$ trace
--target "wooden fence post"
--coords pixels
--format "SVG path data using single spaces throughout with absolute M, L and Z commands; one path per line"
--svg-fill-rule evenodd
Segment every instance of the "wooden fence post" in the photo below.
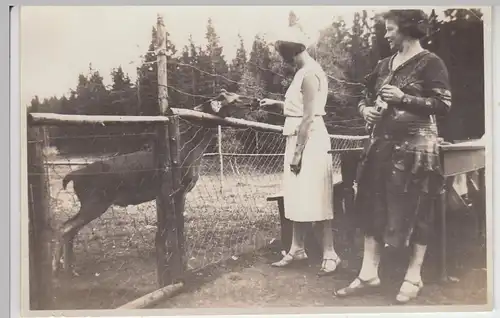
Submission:
M 171 203 L 169 199 L 170 191 L 168 187 L 170 185 L 168 168 L 170 164 L 169 161 L 170 158 L 167 140 L 168 139 L 166 125 L 158 125 L 157 134 L 156 152 L 155 157 L 157 161 L 159 172 L 159 193 L 156 200 L 157 210 L 157 230 L 155 243 L 157 256 L 157 269 L 158 281 L 160 288 L 170 284 L 172 279 L 168 262 L 169 257 L 168 252 L 167 238 L 168 224 L 167 218 L 168 214 L 172 209 Z M 157 61 L 158 65 L 157 69 L 158 83 L 158 97 L 159 115 L 164 114 L 168 108 L 168 100 L 167 77 L 166 68 L 167 70 L 166 51 L 166 41 L 164 33 L 163 21 L 162 17 L 158 15 L 157 20 Z
M 44 146 L 46 139 L 44 127 L 28 127 L 27 165 L 28 173 L 28 193 L 29 207 L 28 211 L 29 225 L 29 232 L 30 302 L 30 306 L 32 310 L 42 310 L 53 309 L 52 276 L 52 249 L 53 227 L 49 204 L 50 198 L 48 183 L 48 177 L 45 171 L 43 154 Z
M 175 270 L 175 278 L 181 278 L 183 275 L 187 267 L 187 260 L 185 259 L 184 240 L 184 193 L 181 191 L 183 170 L 180 154 L 180 138 L 179 115 L 174 115 L 169 118 L 168 128 L 170 155 L 171 184 L 173 192 L 172 193 L 174 201 L 174 210 L 172 214 L 173 231 L 172 235 L 175 236 L 171 241 L 177 245 L 172 245 L 172 251 L 173 255 L 172 260 L 172 264 Z
M 182 261 L 180 249 L 179 220 L 176 210 L 174 191 L 179 188 L 180 181 L 173 177 L 180 176 L 178 169 L 175 169 L 177 173 L 173 173 L 172 164 L 174 160 L 179 165 L 179 159 L 172 160 L 172 153 L 174 153 L 174 159 L 178 155 L 179 147 L 176 147 L 179 141 L 175 127 L 179 123 L 175 122 L 171 125 L 160 125 L 157 130 L 157 144 L 155 156 L 160 173 L 159 179 L 160 185 L 160 190 L 156 200 L 157 204 L 157 229 L 156 242 L 158 280 L 160 287 L 164 287 L 173 283 L 181 276 L 181 265 Z M 163 18 L 158 14 L 157 21 L 157 35 L 158 77 L 158 95 L 159 113 L 166 116 L 169 112 L 168 97 L 167 72 L 166 39 L 166 33 Z M 170 130 L 172 130 L 173 135 L 170 135 Z

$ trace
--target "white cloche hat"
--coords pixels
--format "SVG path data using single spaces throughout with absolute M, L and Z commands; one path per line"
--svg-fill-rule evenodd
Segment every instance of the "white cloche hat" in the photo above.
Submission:
M 272 33 L 272 37 L 274 40 L 274 42 L 283 41 L 295 43 L 302 44 L 307 48 L 315 44 L 316 39 L 312 37 L 309 33 L 305 31 L 301 24 L 297 21 L 289 21 L 289 25 L 287 27 L 275 29 Z
M 294 26 L 290 26 L 284 30 L 282 34 L 278 37 L 278 41 L 283 41 L 295 43 L 302 44 L 306 47 L 308 47 L 314 44 L 314 40 L 299 27 L 301 26 L 295 25 Z

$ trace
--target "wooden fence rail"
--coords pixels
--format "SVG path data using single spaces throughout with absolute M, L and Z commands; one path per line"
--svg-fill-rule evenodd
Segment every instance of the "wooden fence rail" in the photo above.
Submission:
M 30 113 L 28 116 L 28 125 L 33 126 L 37 125 L 50 126 L 61 126 L 68 125 L 72 126 L 77 125 L 90 125 L 94 124 L 111 125 L 136 124 L 143 124 L 145 123 L 150 124 L 155 123 L 164 124 L 168 122 L 168 117 L 162 116 L 125 116 L 103 115 L 73 115 L 50 113 Z

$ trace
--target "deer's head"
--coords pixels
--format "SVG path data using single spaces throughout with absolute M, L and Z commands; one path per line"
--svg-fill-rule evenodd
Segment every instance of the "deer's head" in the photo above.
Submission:
M 248 97 L 227 91 L 223 88 L 220 93 L 215 97 L 195 107 L 193 110 L 203 112 L 221 117 L 236 117 L 240 118 L 244 117 L 247 112 L 254 109 L 258 106 L 258 101 L 256 98 Z

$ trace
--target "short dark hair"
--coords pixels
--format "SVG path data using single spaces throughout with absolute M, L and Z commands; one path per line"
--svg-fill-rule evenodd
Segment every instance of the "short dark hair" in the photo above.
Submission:
M 427 15 L 422 10 L 408 9 L 401 10 L 391 10 L 381 15 L 386 20 L 391 20 L 395 22 L 398 26 L 399 32 L 404 35 L 417 39 L 421 39 L 427 36 L 428 31 L 429 27 Z
M 282 57 L 286 59 L 288 58 L 292 58 L 306 50 L 306 49 L 305 45 L 298 43 L 286 41 L 282 41 L 280 40 L 276 42 L 276 48 L 278 52 Z

